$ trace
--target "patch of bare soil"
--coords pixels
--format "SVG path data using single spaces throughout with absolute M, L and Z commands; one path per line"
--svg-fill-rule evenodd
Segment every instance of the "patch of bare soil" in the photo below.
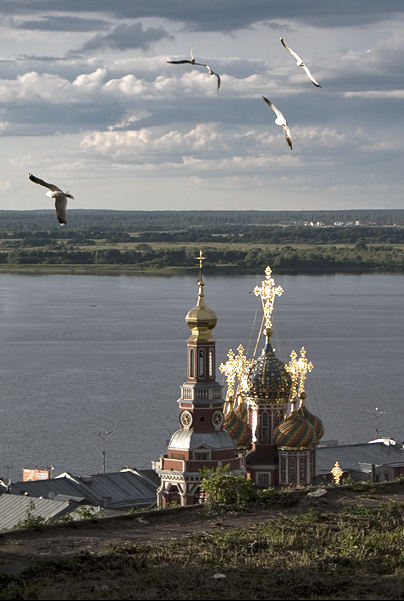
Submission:
M 29 529 L 14 531 L 0 535 L 0 572 L 18 575 L 34 561 L 56 559 L 66 559 L 81 553 L 98 555 L 109 552 L 116 547 L 124 549 L 135 544 L 155 545 L 196 535 L 254 527 L 281 515 L 290 515 L 307 512 L 312 507 L 321 512 L 349 511 L 349 507 L 361 505 L 375 507 L 388 501 L 397 501 L 404 502 L 404 489 L 400 481 L 393 483 L 380 485 L 363 492 L 350 490 L 346 487 L 329 487 L 325 495 L 318 498 L 309 497 L 304 491 L 290 492 L 294 497 L 294 505 L 289 507 L 252 508 L 241 513 L 228 511 L 213 514 L 200 506 L 153 511 L 117 517 L 44 526 L 40 531 Z

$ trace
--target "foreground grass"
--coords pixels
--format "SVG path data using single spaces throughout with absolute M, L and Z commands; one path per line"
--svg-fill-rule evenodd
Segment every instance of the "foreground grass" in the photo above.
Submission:
M 38 562 L 18 578 L 2 575 L 0 599 L 332 599 L 403 599 L 404 592 L 404 503 L 388 502 L 377 508 L 359 507 L 346 509 L 338 513 L 321 513 L 312 509 L 302 515 L 282 516 L 250 529 L 201 535 L 156 546 L 134 545 L 114 549 L 111 553 L 101 556 L 82 554 L 69 561 Z M 222 574 L 225 578 L 214 578 L 215 574 Z

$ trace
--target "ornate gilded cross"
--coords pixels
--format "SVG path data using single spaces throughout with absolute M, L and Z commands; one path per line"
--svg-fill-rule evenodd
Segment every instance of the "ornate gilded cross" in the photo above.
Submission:
M 240 389 L 242 391 L 245 389 L 246 385 L 245 379 L 246 371 L 249 368 L 253 361 L 248 359 L 247 358 L 244 353 L 244 348 L 241 344 L 237 347 L 238 355 L 234 358 L 237 362 L 237 374 L 238 382 L 237 393 Z
M 338 462 L 337 460 L 334 466 L 331 470 L 332 475 L 333 473 L 334 483 L 338 485 L 340 484 L 340 480 L 343 474 L 343 470 L 340 467 Z
M 307 372 L 311 372 L 313 368 L 313 363 L 307 361 L 305 348 L 302 346 L 300 353 L 300 357 L 297 363 L 298 363 L 299 383 L 299 395 L 305 392 L 305 384 L 306 376 Z
M 234 398 L 234 388 L 237 371 L 238 367 L 238 363 L 234 353 L 231 348 L 228 353 L 228 361 L 224 364 L 220 364 L 219 369 L 226 377 L 227 385 L 226 402 L 228 402 L 232 405 Z
M 234 399 L 236 377 L 238 380 L 237 392 L 239 389 L 243 390 L 244 386 L 243 377 L 247 369 L 251 364 L 253 360 L 248 360 L 244 354 L 244 348 L 241 344 L 237 347 L 238 355 L 236 356 L 231 348 L 228 353 L 228 360 L 226 363 L 219 366 L 219 370 L 226 376 L 227 385 L 226 402 L 230 399 Z
M 272 325 L 271 318 L 274 304 L 275 296 L 281 296 L 283 293 L 283 288 L 280 286 L 275 287 L 275 281 L 271 276 L 272 272 L 271 268 L 268 266 L 265 271 L 266 275 L 266 279 L 262 283 L 261 287 L 256 286 L 254 290 L 255 296 L 260 296 L 263 304 L 266 331 L 270 334 Z
M 292 382 L 290 398 L 293 400 L 297 393 L 298 377 L 299 376 L 298 365 L 297 354 L 293 349 L 290 356 L 291 358 L 289 364 L 285 365 L 285 368 L 288 373 L 290 373 Z

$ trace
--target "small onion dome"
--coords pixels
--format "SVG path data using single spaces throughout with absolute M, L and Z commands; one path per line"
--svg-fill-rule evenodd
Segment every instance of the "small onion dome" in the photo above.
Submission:
M 316 444 L 320 441 L 324 434 L 324 426 L 322 420 L 316 416 L 311 413 L 307 408 L 304 403 L 304 399 L 306 398 L 306 393 L 303 392 L 301 395 L 301 399 L 302 401 L 300 406 L 298 410 L 298 414 L 312 425 L 315 431 L 316 435 Z
M 225 416 L 223 427 L 230 435 L 232 439 L 236 442 L 236 446 L 239 448 L 250 448 L 252 441 L 252 434 L 251 429 L 247 421 L 241 418 L 232 408 Z
M 316 432 L 311 424 L 300 416 L 297 411 L 291 411 L 293 412 L 274 429 L 274 441 L 278 448 L 301 449 L 308 449 L 314 446 L 317 441 Z
M 188 341 L 192 341 L 203 340 L 210 341 L 214 340 L 211 334 L 211 330 L 216 326 L 217 318 L 215 312 L 206 306 L 204 300 L 204 293 L 203 291 L 204 283 L 201 279 L 198 283 L 199 287 L 198 301 L 196 306 L 189 311 L 185 319 L 189 328 L 192 330 L 192 335 Z
M 260 404 L 284 404 L 288 403 L 290 397 L 292 382 L 290 374 L 286 371 L 284 363 L 278 359 L 275 355 L 268 336 L 266 345 L 258 359 L 254 361 L 247 376 L 247 385 L 246 396 L 255 403 Z

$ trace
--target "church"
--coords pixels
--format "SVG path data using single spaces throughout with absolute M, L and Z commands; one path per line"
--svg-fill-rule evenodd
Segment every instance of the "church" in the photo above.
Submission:
M 182 384 L 179 404 L 179 428 L 171 437 L 167 450 L 156 466 L 161 483 L 157 493 L 158 507 L 174 502 L 184 506 L 202 502 L 200 469 L 229 465 L 233 473 L 244 474 L 258 487 L 308 485 L 317 478 L 317 446 L 324 433 L 322 421 L 309 411 L 306 405 L 305 379 L 313 366 L 306 358 L 306 351 L 302 347 L 299 359 L 292 350 L 290 362 L 286 365 L 276 356 L 271 344 L 273 311 L 276 296 L 280 297 L 284 290 L 275 284 L 270 266 L 265 271 L 266 277 L 261 286 L 255 286 L 254 293 L 262 300 L 264 345 L 260 357 L 249 359 L 245 356 L 243 347 L 239 345 L 237 356 L 230 349 L 227 362 L 218 366 L 227 381 L 227 393 L 223 399 L 222 387 L 216 380 L 215 340 L 212 333 L 217 321 L 216 313 L 205 304 L 203 275 L 203 258 L 202 250 L 198 258 L 200 262 L 197 305 L 185 317 L 191 334 L 187 341 L 187 381 Z

